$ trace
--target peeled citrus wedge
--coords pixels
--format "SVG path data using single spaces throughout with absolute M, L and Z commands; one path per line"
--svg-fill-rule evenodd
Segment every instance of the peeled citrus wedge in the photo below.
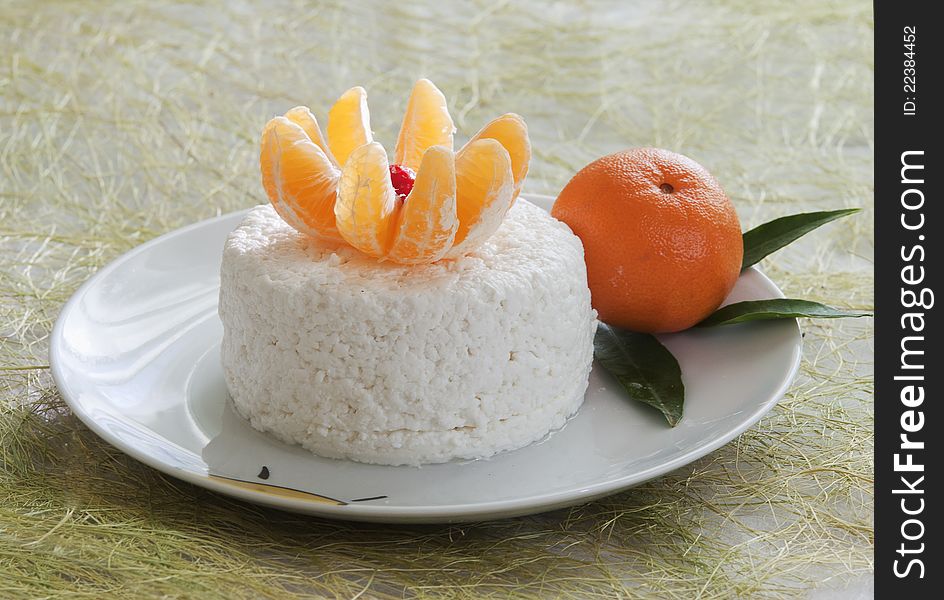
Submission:
M 302 106 L 297 106 L 286 112 L 284 116 L 288 119 L 301 127 L 308 136 L 310 140 L 318 146 L 326 155 L 331 162 L 336 166 L 338 165 L 323 135 L 316 119 L 308 107 Z
M 459 151 L 460 156 L 474 141 L 490 138 L 499 141 L 509 153 L 511 161 L 511 166 L 514 177 L 514 189 L 512 201 L 517 198 L 528 171 L 531 155 L 531 147 L 526 123 L 518 114 L 508 113 L 495 119 L 486 125 Z
M 456 157 L 457 212 L 459 223 L 453 246 L 445 256 L 452 257 L 460 256 L 479 245 L 496 231 L 513 203 L 514 183 L 512 164 L 508 151 L 497 140 L 485 138 L 469 142 Z
M 373 141 L 370 125 L 366 91 L 360 86 L 347 90 L 336 102 L 329 111 L 327 128 L 329 144 L 334 157 L 339 165 L 345 165 L 352 152 L 357 148 Z
M 382 145 L 375 142 L 359 146 L 350 154 L 341 172 L 334 211 L 338 230 L 343 238 L 350 244 L 368 255 L 380 258 L 384 257 L 392 245 L 398 200 L 389 175 L 389 166 L 386 153 Z
M 448 111 L 446 99 L 440 90 L 428 79 L 419 79 L 413 87 L 398 137 L 395 152 L 395 163 L 417 170 L 427 149 L 436 145 L 452 150 L 455 127 Z
M 508 113 L 484 126 L 457 154 L 453 152 L 454 125 L 444 96 L 430 80 L 420 79 L 413 87 L 399 134 L 392 167 L 383 146 L 373 141 L 365 90 L 359 86 L 347 90 L 329 110 L 326 137 L 309 108 L 300 105 L 269 121 L 263 132 L 260 157 L 263 185 L 276 211 L 287 223 L 304 234 L 346 242 L 369 256 L 405 264 L 428 263 L 464 255 L 481 244 L 498 229 L 518 195 L 529 166 L 531 150 L 526 123 L 519 115 Z
M 322 149 L 311 140 L 303 128 L 284 117 L 276 117 L 269 121 L 263 132 L 260 155 L 260 163 L 263 185 L 272 204 L 282 218 L 300 232 L 339 240 L 340 235 L 335 225 L 334 206 L 340 173 Z
M 425 152 L 412 190 L 399 209 L 394 241 L 387 258 L 396 262 L 409 264 L 433 262 L 442 258 L 451 247 L 459 224 L 456 211 L 456 181 L 454 153 L 448 148 L 441 146 L 432 146 Z

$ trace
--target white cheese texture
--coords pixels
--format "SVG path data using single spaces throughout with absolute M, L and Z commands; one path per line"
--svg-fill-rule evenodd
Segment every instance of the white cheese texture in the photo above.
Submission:
M 296 443 L 321 456 L 390 465 L 414 465 L 486 457 L 525 446 L 560 428 L 582 403 L 591 367 L 596 316 L 591 306 L 581 242 L 567 226 L 520 198 L 494 236 L 463 258 L 424 265 L 405 266 L 364 256 L 353 248 L 304 236 L 282 221 L 269 205 L 256 206 L 228 237 L 223 254 L 219 313 L 225 328 L 221 351 L 226 381 L 236 409 L 255 428 L 290 443 Z

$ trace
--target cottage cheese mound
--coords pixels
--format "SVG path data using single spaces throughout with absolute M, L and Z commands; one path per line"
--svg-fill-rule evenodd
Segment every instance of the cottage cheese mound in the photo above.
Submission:
M 289 443 L 297 443 L 321 456 L 392 465 L 430 463 L 479 458 L 524 446 L 561 427 L 582 403 L 591 366 L 596 315 L 591 307 L 582 244 L 567 226 L 520 198 L 498 231 L 481 247 L 461 259 L 408 267 L 367 257 L 352 248 L 303 236 L 282 221 L 268 204 L 254 208 L 226 240 L 222 263 L 219 313 L 225 328 L 221 351 L 226 381 L 237 411 L 255 427 Z

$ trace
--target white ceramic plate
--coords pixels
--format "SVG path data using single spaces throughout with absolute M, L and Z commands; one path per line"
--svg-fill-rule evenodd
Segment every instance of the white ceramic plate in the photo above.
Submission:
M 330 518 L 391 522 L 437 522 L 481 520 L 533 513 L 583 502 L 621 490 L 681 467 L 730 441 L 765 415 L 786 391 L 798 367 L 802 340 L 795 320 L 755 323 L 661 336 L 680 363 L 687 394 L 684 419 L 672 429 L 655 410 L 627 401 L 616 384 L 602 369 L 594 367 L 584 405 L 562 430 L 529 447 L 485 460 L 419 467 L 385 467 L 321 458 L 255 431 L 231 409 L 219 359 L 222 327 L 217 315 L 220 259 L 225 236 L 240 222 L 244 211 L 190 225 L 144 244 L 105 267 L 83 285 L 63 308 L 51 337 L 52 374 L 74 413 L 98 435 L 138 460 L 182 480 L 252 502 Z M 777 286 L 753 268 L 743 273 L 728 302 L 781 296 Z M 548 208 L 552 199 L 532 196 L 531 201 Z M 269 478 L 258 477 L 266 466 Z

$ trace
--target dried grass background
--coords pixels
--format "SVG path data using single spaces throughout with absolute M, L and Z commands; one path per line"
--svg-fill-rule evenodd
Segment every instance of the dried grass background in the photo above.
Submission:
M 591 504 L 527 518 L 463 526 L 388 526 L 327 522 L 244 504 L 174 480 L 136 462 L 104 443 L 67 412 L 48 374 L 47 339 L 60 307 L 80 283 L 120 253 L 175 227 L 264 201 L 257 169 L 257 137 L 264 120 L 296 104 L 308 104 L 322 120 L 331 101 L 351 84 L 369 89 L 375 135 L 391 144 L 413 79 L 429 76 L 446 92 L 462 138 L 502 111 L 520 111 L 529 122 L 536 154 L 525 190 L 555 194 L 575 170 L 601 154 L 637 144 L 661 146 L 686 153 L 712 170 L 733 198 L 745 227 L 794 211 L 864 206 L 865 213 L 828 226 L 762 264 L 789 295 L 865 309 L 872 305 L 872 4 L 863 1 L 569 2 L 482 0 L 471 2 L 94 2 L 2 2 L 0 19 L 0 598 L 302 598 L 656 597 L 665 598 L 793 597 L 866 586 L 872 567 L 872 336 L 870 319 L 806 322 L 803 372 L 783 402 L 756 427 L 705 459 L 651 483 Z

